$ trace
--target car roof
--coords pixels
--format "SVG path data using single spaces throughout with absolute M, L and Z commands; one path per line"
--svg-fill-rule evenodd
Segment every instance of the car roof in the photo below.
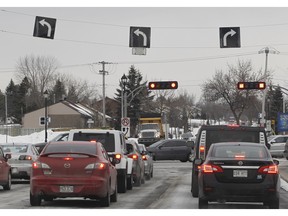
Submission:
M 222 146 L 229 145 L 233 145 L 237 146 L 235 145 L 251 146 L 260 146 L 258 145 L 262 146 L 266 146 L 264 145 L 259 143 L 247 142 L 221 142 L 217 143 L 212 143 L 212 145 Z
M 227 129 L 231 128 L 232 130 L 232 128 L 236 130 L 239 129 L 259 131 L 264 131 L 266 130 L 262 127 L 256 127 L 246 126 L 231 124 L 233 125 L 226 124 L 228 125 L 202 125 L 201 127 L 202 131 L 204 129 Z

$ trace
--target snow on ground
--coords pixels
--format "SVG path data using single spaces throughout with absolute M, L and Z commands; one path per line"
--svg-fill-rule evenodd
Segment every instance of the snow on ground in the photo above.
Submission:
M 35 144 L 36 143 L 40 143 L 45 141 L 45 132 L 43 129 L 43 131 L 30 134 L 31 135 L 19 136 L 5 136 L 7 135 L 0 134 L 0 143 L 13 143 L 11 142 L 18 143 L 22 143 L 22 142 Z M 52 130 L 48 129 L 47 132 L 47 141 L 49 141 L 59 134 L 64 132 L 53 132 Z

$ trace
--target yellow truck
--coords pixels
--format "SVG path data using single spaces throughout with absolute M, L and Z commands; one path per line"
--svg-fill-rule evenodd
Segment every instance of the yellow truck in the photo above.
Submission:
M 160 140 L 165 138 L 165 134 L 163 128 L 163 123 L 161 114 L 155 113 L 146 113 L 141 115 L 139 119 L 138 132 L 138 143 L 146 144 L 144 146 L 148 146 Z

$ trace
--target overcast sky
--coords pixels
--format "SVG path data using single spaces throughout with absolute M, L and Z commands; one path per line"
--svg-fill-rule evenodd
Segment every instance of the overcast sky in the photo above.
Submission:
M 28 55 L 43 56 L 53 56 L 59 61 L 60 65 L 58 72 L 70 75 L 78 79 L 87 80 L 92 85 L 97 85 L 98 93 L 102 95 L 102 76 L 98 74 L 102 67 L 99 62 L 103 61 L 111 63 L 105 66 L 108 73 L 105 80 L 106 84 L 106 96 L 113 97 L 122 75 L 127 74 L 130 66 L 134 65 L 142 74 L 145 80 L 151 81 L 160 80 L 176 80 L 180 83 L 177 92 L 186 91 L 199 99 L 201 94 L 201 85 L 215 74 L 215 70 L 227 70 L 227 64 L 235 65 L 239 59 L 247 61 L 250 59 L 255 70 L 264 69 L 265 65 L 265 54 L 258 54 L 259 51 L 266 47 L 281 52 L 277 54 L 268 54 L 268 69 L 273 71 L 273 83 L 288 88 L 288 7 L 182 7 L 82 7 L 21 7 L 17 6 L 11 7 L 0 7 L 0 14 L 0 88 L 3 92 L 12 78 L 18 85 L 14 72 L 17 60 Z M 151 47 L 147 49 L 146 55 L 132 55 L 132 49 L 129 45 L 130 31 L 130 26 L 151 27 Z M 36 16 L 48 17 L 57 19 L 54 40 L 33 37 L 35 20 Z M 219 27 L 240 27 L 241 48 L 220 48 Z

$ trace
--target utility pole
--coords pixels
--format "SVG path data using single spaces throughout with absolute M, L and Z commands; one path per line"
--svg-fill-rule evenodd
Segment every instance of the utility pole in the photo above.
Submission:
M 103 100 L 102 98 L 103 106 L 103 124 L 102 122 L 103 127 L 106 127 L 106 114 L 105 99 L 106 95 L 105 97 L 105 75 L 109 73 L 106 71 L 105 70 L 105 64 L 110 64 L 110 63 L 103 61 L 98 63 L 102 64 L 102 70 L 99 71 L 100 75 L 101 73 L 103 78 L 102 84 L 103 82 Z
M 268 49 L 270 48 L 266 47 L 262 49 L 257 53 L 262 54 L 260 53 L 265 53 L 266 58 L 265 59 L 265 67 L 264 76 L 264 80 L 267 84 L 267 72 L 268 58 L 268 54 L 270 53 L 274 54 L 278 54 L 279 52 L 279 51 Z M 261 123 L 261 126 L 265 127 L 265 103 L 267 91 L 267 88 L 265 88 L 263 93 L 262 104 L 261 120 L 260 125 Z

